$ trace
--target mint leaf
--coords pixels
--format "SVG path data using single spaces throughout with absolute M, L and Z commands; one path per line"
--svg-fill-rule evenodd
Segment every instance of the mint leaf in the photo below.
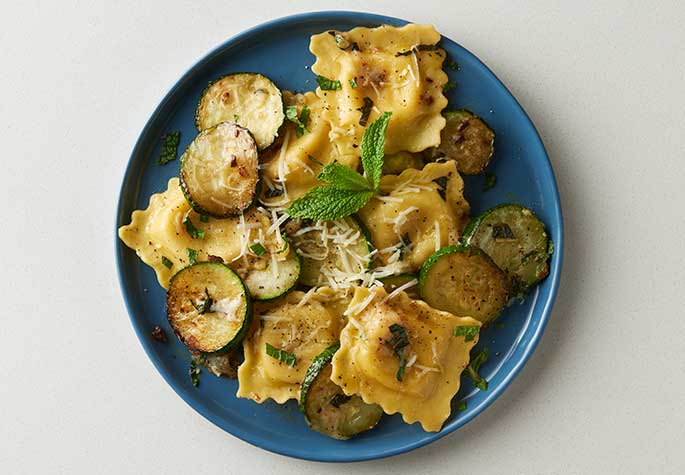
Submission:
M 266 250 L 262 244 L 258 242 L 256 242 L 251 245 L 250 244 L 250 249 L 255 255 L 260 256 L 264 255 L 266 252 Z
M 478 325 L 466 325 L 464 326 L 459 326 L 455 328 L 453 332 L 453 336 L 465 336 L 464 341 L 466 342 L 473 341 L 475 337 L 479 334 L 480 328 Z
M 307 218 L 317 220 L 333 220 L 340 219 L 354 213 L 360 209 L 370 200 L 373 195 L 373 191 L 356 191 L 340 189 L 332 185 L 318 186 L 310 190 L 303 196 L 292 203 L 286 212 L 291 216 L 296 217 Z
M 370 114 L 374 104 L 372 100 L 368 97 L 364 97 L 364 102 L 363 106 L 357 109 L 361 112 L 361 116 L 359 121 L 359 125 L 363 126 L 367 125 Z
M 162 256 L 161 260 L 163 265 L 169 269 L 171 269 L 173 265 L 172 261 L 166 257 L 164 256 Z
M 178 147 L 180 142 L 180 131 L 175 131 L 165 134 L 162 138 L 162 147 L 157 161 L 159 165 L 164 165 L 176 159 Z
M 324 166 L 317 178 L 320 180 L 334 185 L 338 188 L 343 190 L 358 191 L 373 191 L 373 189 L 366 178 L 348 167 L 338 163 L 332 163 Z
M 186 214 L 182 221 L 185 226 L 186 230 L 190 236 L 194 239 L 203 239 L 205 236 L 205 232 L 196 228 L 192 222 L 188 214 Z
M 296 125 L 296 133 L 298 138 L 310 132 L 307 128 L 307 123 L 309 119 L 310 109 L 305 105 L 304 105 L 301 112 L 298 117 L 297 106 L 290 106 L 286 107 L 285 114 L 287 119 L 292 122 Z
M 457 410 L 460 411 L 465 411 L 467 408 L 467 403 L 464 401 L 460 401 L 457 406 Z
M 317 82 L 321 90 L 330 90 L 332 91 L 341 90 L 342 88 L 341 82 L 338 80 L 332 80 L 318 74 L 317 78 Z
M 266 351 L 267 355 L 272 357 L 290 366 L 295 366 L 296 362 L 296 356 L 293 354 L 284 350 L 275 347 L 268 343 L 266 343 Z
M 201 370 L 197 365 L 197 364 L 193 359 L 190 364 L 189 373 L 190 378 L 193 386 L 198 387 L 200 382 L 199 375 L 200 377 Z
M 385 135 L 392 112 L 384 112 L 381 116 L 368 126 L 362 138 L 361 151 L 361 161 L 367 178 L 376 189 L 380 182 L 381 175 L 384 158 L 384 153 Z
M 349 79 L 349 83 L 352 89 L 354 89 L 358 86 L 357 85 L 356 79 L 352 78 L 354 79 Z
M 480 376 L 478 372 L 481 365 L 487 361 L 489 356 L 489 351 L 487 347 L 484 347 L 483 350 L 474 357 L 472 359 L 470 363 L 466 369 L 466 373 L 472 380 L 475 386 L 480 389 L 484 391 L 488 389 L 488 383 L 485 379 Z
M 406 329 L 400 324 L 395 323 L 389 326 L 389 329 L 392 334 L 392 338 L 389 340 L 385 340 L 384 343 L 391 348 L 400 361 L 399 367 L 396 374 L 396 379 L 401 382 L 403 378 L 407 362 L 405 354 L 405 348 L 409 345 L 409 341 Z
M 443 87 L 443 93 L 446 92 L 447 92 L 455 88 L 456 88 L 456 83 L 452 82 L 454 81 L 448 81 Z
M 482 189 L 482 191 L 486 191 L 490 189 L 496 185 L 497 179 L 496 175 L 493 174 L 489 172 L 485 172 L 485 180 Z
M 198 251 L 194 249 L 190 248 L 187 248 L 188 257 L 189 263 L 189 265 L 193 265 L 197 263 L 197 259 Z

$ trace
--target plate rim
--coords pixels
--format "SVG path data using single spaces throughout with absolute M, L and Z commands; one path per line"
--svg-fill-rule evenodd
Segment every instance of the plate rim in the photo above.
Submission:
M 545 329 L 557 295 L 561 276 L 564 247 L 564 229 L 561 202 L 554 170 L 545 146 L 535 125 L 517 99 L 506 86 L 484 62 L 460 44 L 445 37 L 456 45 L 467 56 L 481 66 L 486 75 L 511 98 L 535 134 L 535 140 L 542 151 L 551 179 L 551 192 L 553 199 L 552 215 L 559 220 L 554 242 L 555 250 L 550 263 L 550 289 L 541 311 L 539 320 L 529 340 L 523 348 L 523 352 L 497 386 L 491 389 L 479 404 L 462 417 L 448 423 L 438 432 L 426 433 L 426 437 L 372 453 L 357 456 L 335 453 L 313 453 L 309 451 L 284 449 L 267 440 L 243 430 L 239 426 L 222 424 L 223 420 L 204 405 L 197 405 L 193 403 L 187 390 L 176 383 L 168 372 L 164 370 L 152 350 L 152 346 L 143 329 L 136 322 L 130 300 L 126 290 L 123 267 L 125 247 L 119 240 L 118 229 L 121 223 L 124 192 L 130 180 L 135 156 L 140 155 L 144 140 L 149 133 L 155 120 L 180 87 L 199 66 L 207 62 L 232 44 L 252 35 L 263 33 L 270 29 L 302 21 L 331 19 L 352 17 L 355 21 L 371 23 L 412 23 L 400 18 L 368 12 L 345 10 L 324 10 L 312 12 L 304 12 L 272 19 L 241 31 L 222 42 L 197 59 L 171 87 L 148 118 L 136 141 L 125 167 L 116 208 L 114 236 L 115 242 L 115 257 L 120 291 L 131 323 L 141 346 L 157 371 L 178 396 L 195 411 L 207 420 L 227 433 L 254 446 L 277 454 L 310 461 L 327 462 L 358 462 L 389 457 L 410 451 L 427 445 L 457 430 L 478 416 L 498 398 L 518 375 L 532 355 Z

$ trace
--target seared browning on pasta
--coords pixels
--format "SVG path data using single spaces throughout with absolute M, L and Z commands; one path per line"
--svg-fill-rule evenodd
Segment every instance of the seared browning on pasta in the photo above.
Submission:
M 134 212 L 130 224 L 119 229 L 119 236 L 154 272 L 167 293 L 167 321 L 198 363 L 216 375 L 234 376 L 241 349 L 244 357 L 237 370 L 238 396 L 261 404 L 269 398 L 280 404 L 296 399 L 309 427 L 335 439 L 347 439 L 381 424 L 382 413 L 399 413 L 408 424 L 418 422 L 425 431 L 439 431 L 451 413 L 463 371 L 480 390 L 487 390 L 487 348 L 472 350 L 480 339 L 481 328 L 500 316 L 512 296 L 520 297 L 548 273 L 548 260 L 553 247 L 543 225 L 529 209 L 516 205 L 499 206 L 471 220 L 461 174 L 481 173 L 493 158 L 494 132 L 475 114 L 459 109 L 446 113 L 444 52 L 439 45 L 440 35 L 433 27 L 420 25 L 324 31 L 311 37 L 316 90 L 299 94 L 281 90 L 259 73 L 231 73 L 211 83 L 200 98 L 195 120 L 199 133 L 182 156 L 180 176 L 169 181 L 166 191 L 151 196 L 148 208 Z M 193 384 L 197 383 L 198 369 L 192 366 Z

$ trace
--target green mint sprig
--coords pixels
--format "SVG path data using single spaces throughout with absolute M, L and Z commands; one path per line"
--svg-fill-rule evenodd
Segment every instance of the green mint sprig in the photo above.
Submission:
M 380 183 L 384 154 L 385 136 L 392 112 L 385 112 L 366 129 L 362 139 L 361 150 L 361 160 L 364 171 L 363 177 L 357 172 L 343 165 L 336 163 L 327 164 L 321 171 L 317 178 L 329 184 L 314 187 L 303 196 L 292 203 L 287 211 L 290 216 L 318 220 L 335 220 L 351 215 L 360 209 L 372 198 Z
M 296 134 L 298 138 L 305 134 L 309 133 L 307 126 L 309 120 L 310 112 L 311 112 L 307 105 L 302 106 L 302 110 L 298 116 L 297 106 L 290 106 L 286 107 L 285 114 L 288 120 L 296 125 Z

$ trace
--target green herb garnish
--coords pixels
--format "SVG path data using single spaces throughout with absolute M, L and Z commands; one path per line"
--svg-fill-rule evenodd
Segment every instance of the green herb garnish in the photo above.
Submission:
M 385 133 L 391 116 L 391 112 L 385 112 L 365 130 L 361 147 L 361 160 L 364 171 L 364 176 L 340 164 L 335 163 L 327 164 L 318 175 L 319 179 L 330 184 L 314 187 L 303 196 L 292 203 L 287 211 L 290 216 L 320 220 L 333 220 L 340 219 L 354 213 L 364 206 L 371 198 L 379 186 L 384 156 Z
M 351 88 L 355 89 L 357 87 L 357 83 L 355 78 L 351 79 L 349 79 L 349 83 L 351 87 Z
M 189 265 L 193 265 L 197 263 L 197 259 L 198 251 L 194 249 L 188 248 L 187 249 Z
M 368 97 L 364 97 L 364 102 L 363 106 L 357 109 L 357 110 L 361 112 L 361 116 L 359 121 L 359 125 L 363 126 L 367 125 L 370 114 L 374 104 L 372 100 Z
M 446 198 L 446 192 L 448 180 L 449 179 L 445 176 L 441 177 L 439 177 L 433 180 L 432 181 L 438 185 L 438 190 L 437 190 L 442 199 L 445 200 Z
M 240 117 L 238 116 L 240 115 L 234 114 L 233 119 L 234 117 L 234 122 L 238 122 Z
M 317 78 L 317 82 L 321 90 L 329 91 L 328 90 L 332 91 L 341 90 L 342 88 L 341 82 L 338 80 L 332 80 L 318 74 Z
M 171 260 L 164 256 L 162 256 L 161 261 L 163 265 L 169 269 L 170 269 L 173 267 L 173 263 Z
M 467 405 L 465 401 L 460 401 L 457 406 L 457 410 L 460 411 L 464 411 L 467 409 Z
M 385 344 L 391 348 L 400 361 L 400 364 L 396 374 L 396 379 L 401 382 L 403 378 L 407 362 L 405 355 L 405 349 L 409 344 L 408 336 L 405 328 L 401 325 L 395 323 L 389 326 L 389 329 L 392 334 L 392 338 L 389 340 L 385 340 Z
M 200 382 L 199 378 L 201 371 L 201 370 L 197 365 L 197 363 L 193 359 L 190 364 L 189 374 L 190 376 L 191 382 L 193 386 L 198 387 Z
M 455 88 L 456 88 L 456 83 L 452 82 L 454 81 L 448 81 L 443 87 L 443 92 L 447 92 Z
M 205 289 L 205 298 L 196 303 L 192 300 L 189 300 L 193 306 L 198 312 L 200 314 L 204 314 L 210 311 L 211 307 L 214 302 L 210 296 L 206 287 Z
M 444 65 L 448 68 L 452 70 L 456 70 L 458 69 L 458 65 L 455 61 L 448 57 L 447 57 L 444 62 Z
M 398 260 L 402 261 L 408 252 L 411 250 L 412 244 L 411 238 L 410 238 L 408 233 L 406 233 L 400 237 L 399 256 Z
M 186 214 L 183 219 L 183 223 L 187 232 L 192 238 L 197 239 L 203 239 L 205 236 L 205 231 L 197 229 L 192 222 L 190 218 L 189 214 Z
M 460 326 L 456 327 L 453 331 L 453 336 L 465 336 L 464 341 L 466 342 L 473 341 L 475 337 L 479 334 L 480 326 L 476 325 L 466 325 L 464 326 Z
M 200 221 L 204 223 L 208 223 L 209 221 L 209 216 L 204 214 L 201 214 L 200 217 Z
M 297 106 L 290 106 L 286 107 L 285 114 L 288 120 L 296 125 L 296 133 L 298 137 L 309 133 L 307 126 L 310 114 L 310 110 L 305 104 L 298 116 Z
M 331 399 L 330 404 L 335 407 L 338 408 L 342 405 L 349 401 L 352 397 L 353 396 L 348 396 L 344 394 L 337 394 Z
M 260 256 L 264 255 L 266 252 L 266 250 L 262 244 L 258 242 L 256 242 L 251 245 L 250 244 L 250 249 L 255 255 Z
M 466 373 L 472 380 L 475 386 L 480 389 L 484 391 L 488 389 L 488 383 L 485 379 L 480 376 L 478 372 L 481 365 L 487 361 L 489 356 L 489 351 L 487 347 L 484 347 L 482 351 L 472 358 L 470 363 L 466 369 Z
M 439 47 L 438 45 L 434 45 L 420 44 L 421 45 L 417 45 L 410 49 L 406 51 L 396 53 L 396 56 L 406 56 L 412 54 L 412 52 L 417 51 L 434 51 L 438 49 Z
M 157 161 L 159 165 L 164 165 L 176 159 L 177 155 L 178 148 L 180 141 L 180 131 L 175 131 L 165 134 L 162 138 L 162 144 L 160 153 Z
M 296 356 L 293 354 L 281 349 L 275 347 L 268 343 L 266 343 L 266 351 L 267 355 L 272 357 L 292 367 L 296 365 Z
M 485 172 L 485 179 L 483 187 L 482 186 L 482 191 L 486 191 L 494 187 L 497 181 L 497 176 L 489 172 Z
M 515 235 L 507 223 L 499 223 L 492 226 L 492 238 L 494 239 L 507 240 L 511 240 L 515 239 Z

